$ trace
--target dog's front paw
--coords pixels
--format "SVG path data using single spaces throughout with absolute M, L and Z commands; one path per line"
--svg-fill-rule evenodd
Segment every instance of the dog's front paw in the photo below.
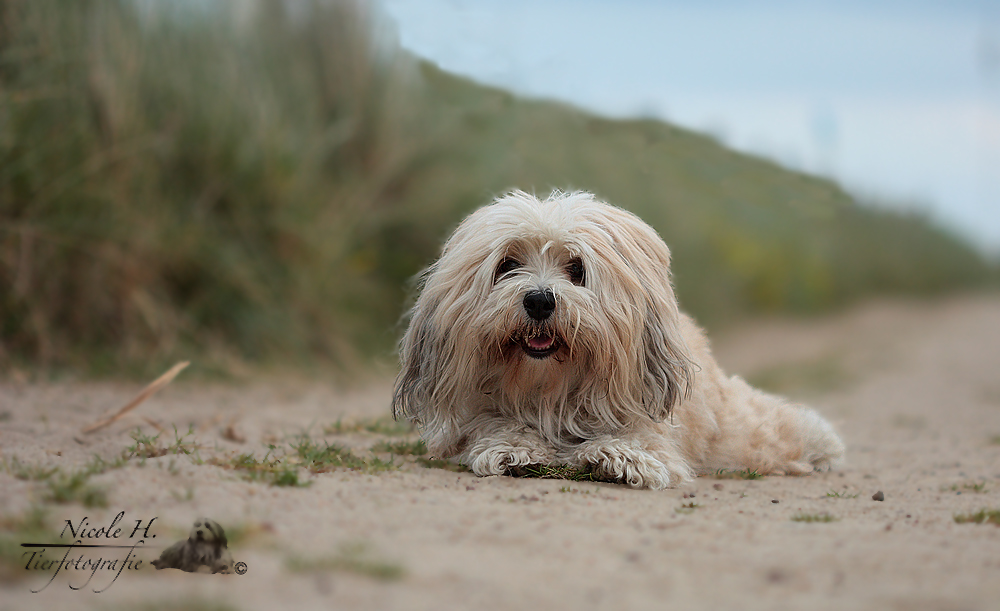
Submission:
M 536 449 L 524 447 L 517 447 L 503 443 L 488 447 L 474 457 L 469 465 L 474 473 L 479 476 L 500 475 L 512 472 L 517 473 L 521 467 L 532 465 L 542 465 L 552 463 L 553 457 L 545 452 L 541 452 Z
M 610 440 L 594 440 L 586 442 L 579 447 L 576 453 L 576 461 L 600 478 L 623 483 L 635 488 L 665 489 L 676 483 L 666 465 L 634 442 L 612 439 Z

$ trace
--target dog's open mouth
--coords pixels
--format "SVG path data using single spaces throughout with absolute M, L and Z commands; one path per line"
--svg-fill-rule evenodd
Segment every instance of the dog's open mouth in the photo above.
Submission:
M 521 339 L 520 344 L 521 348 L 528 356 L 538 359 L 543 359 L 548 357 L 558 350 L 559 346 L 559 341 L 555 335 L 543 333 L 543 334 L 530 337 L 525 337 Z

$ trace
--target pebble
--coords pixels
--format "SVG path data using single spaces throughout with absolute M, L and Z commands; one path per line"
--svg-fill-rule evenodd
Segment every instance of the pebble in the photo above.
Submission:
M 885 495 L 884 497 L 884 493 L 880 490 L 875 493 L 871 498 L 875 501 L 884 501 Z
M 779 500 L 777 499 L 772 499 L 771 503 L 775 504 L 779 503 Z

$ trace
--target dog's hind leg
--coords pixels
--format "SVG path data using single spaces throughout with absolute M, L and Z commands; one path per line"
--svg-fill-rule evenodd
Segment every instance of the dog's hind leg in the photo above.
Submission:
M 813 410 L 752 388 L 737 375 L 728 380 L 725 402 L 711 410 L 715 419 L 715 433 L 703 448 L 704 452 L 701 462 L 704 471 L 732 468 L 739 468 L 760 473 L 782 473 L 790 475 L 799 475 L 836 466 L 844 454 L 845 446 L 830 423 Z

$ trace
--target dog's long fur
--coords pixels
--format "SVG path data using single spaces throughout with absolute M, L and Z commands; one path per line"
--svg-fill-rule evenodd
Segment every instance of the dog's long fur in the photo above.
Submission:
M 402 366 L 393 401 L 394 414 L 416 422 L 432 455 L 457 458 L 479 475 L 503 474 L 528 465 L 566 464 L 636 487 L 663 488 L 685 482 L 698 473 L 724 469 L 749 469 L 762 473 L 802 474 L 832 466 L 842 457 L 845 447 L 828 422 L 811 410 L 754 389 L 738 377 L 727 377 L 715 363 L 704 334 L 689 317 L 679 311 L 670 280 L 670 251 L 654 230 L 633 214 L 600 202 L 587 193 L 554 193 L 544 201 L 517 190 L 468 216 L 445 244 L 441 257 L 427 269 L 400 348 Z M 548 291 L 555 304 L 551 316 L 541 321 L 527 313 L 526 294 Z

